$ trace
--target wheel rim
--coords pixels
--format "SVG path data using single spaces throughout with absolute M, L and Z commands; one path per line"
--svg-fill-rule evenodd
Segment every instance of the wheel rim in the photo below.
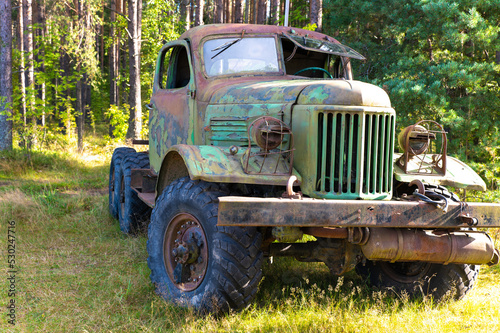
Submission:
M 206 274 L 208 263 L 208 247 L 205 233 L 200 223 L 193 215 L 186 213 L 180 213 L 173 218 L 168 225 L 164 235 L 163 250 L 164 261 L 167 272 L 170 279 L 177 288 L 183 291 L 191 291 L 197 288 L 202 282 Z
M 396 281 L 404 283 L 411 283 L 422 279 L 429 275 L 428 273 L 432 266 L 432 264 L 424 262 L 399 262 L 395 263 L 381 262 L 379 264 L 381 268 L 388 276 Z

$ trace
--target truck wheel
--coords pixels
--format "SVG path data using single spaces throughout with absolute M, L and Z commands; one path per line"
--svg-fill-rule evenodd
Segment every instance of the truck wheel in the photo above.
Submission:
M 451 298 L 457 300 L 461 299 L 473 287 L 479 271 L 479 266 L 475 265 L 459 264 L 450 264 L 446 265 L 420 262 L 410 262 L 392 263 L 380 261 L 370 261 L 368 260 L 364 266 L 359 264 L 356 269 L 357 273 L 364 278 L 372 285 L 378 288 L 392 291 L 399 295 L 405 293 L 412 298 L 420 296 L 431 296 L 437 302 Z
M 247 306 L 254 298 L 262 276 L 261 267 L 263 256 L 261 249 L 262 237 L 257 228 L 231 227 L 217 227 L 218 207 L 218 197 L 230 194 L 221 185 L 190 179 L 186 177 L 174 181 L 165 189 L 157 200 L 152 213 L 151 222 L 149 226 L 147 247 L 148 253 L 148 265 L 151 271 L 151 280 L 156 287 L 156 292 L 165 299 L 181 306 L 194 308 L 199 313 L 222 313 L 232 309 L 238 310 Z
M 127 147 L 119 147 L 114 150 L 113 153 L 110 165 L 109 178 L 109 210 L 114 219 L 118 219 L 119 192 L 117 185 L 119 185 L 118 176 L 120 173 L 119 169 L 123 158 L 127 153 L 131 153 L 135 152 L 135 149 Z
M 119 186 L 120 196 L 118 212 L 120 225 L 120 229 L 125 233 L 134 233 L 138 231 L 140 222 L 146 219 L 151 209 L 143 202 L 139 198 L 136 191 L 133 190 L 131 186 L 131 179 L 132 169 L 145 169 L 149 168 L 149 156 L 145 153 L 129 153 L 123 157 L 120 169 L 119 178 Z

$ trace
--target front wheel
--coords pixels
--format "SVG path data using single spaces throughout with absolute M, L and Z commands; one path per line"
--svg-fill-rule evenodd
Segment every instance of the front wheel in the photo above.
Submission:
M 356 268 L 357 273 L 364 278 L 372 285 L 379 288 L 394 292 L 399 295 L 406 294 L 411 298 L 422 296 L 430 296 L 437 302 L 448 299 L 460 299 L 472 289 L 478 274 L 479 266 L 463 264 L 450 264 L 446 265 L 421 262 L 400 262 L 392 263 L 380 261 L 367 261 L 365 265 L 358 264 Z
M 217 227 L 218 205 L 218 197 L 229 194 L 221 185 L 199 181 L 193 181 L 186 177 L 174 181 L 165 189 L 157 200 L 151 218 L 148 234 L 148 265 L 151 270 L 151 280 L 155 284 L 157 293 L 165 299 L 181 306 L 192 307 L 198 312 L 221 313 L 233 309 L 237 310 L 246 307 L 254 298 L 262 275 L 261 268 L 263 256 L 261 250 L 262 237 L 256 228 L 228 227 Z

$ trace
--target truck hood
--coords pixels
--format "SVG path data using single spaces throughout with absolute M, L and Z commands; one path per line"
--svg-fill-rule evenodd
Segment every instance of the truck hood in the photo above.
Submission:
M 341 105 L 358 106 L 391 107 L 390 99 L 384 90 L 376 86 L 366 83 L 358 81 L 336 80 L 312 80 L 283 80 L 251 82 L 246 82 L 223 86 L 215 90 L 210 99 L 210 104 L 278 104 L 319 105 Z

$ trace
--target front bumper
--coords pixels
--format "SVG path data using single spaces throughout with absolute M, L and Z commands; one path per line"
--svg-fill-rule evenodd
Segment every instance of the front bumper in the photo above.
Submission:
M 306 227 L 312 226 L 319 227 L 376 227 L 399 228 L 423 228 L 427 229 L 442 228 L 449 228 L 453 229 L 473 227 L 478 228 L 500 228 L 500 204 L 480 203 L 471 203 L 463 204 L 450 202 L 446 212 L 429 203 L 409 201 L 340 200 L 328 200 L 305 198 L 298 199 L 278 198 L 261 198 L 228 196 L 219 198 L 218 226 L 283 226 Z

